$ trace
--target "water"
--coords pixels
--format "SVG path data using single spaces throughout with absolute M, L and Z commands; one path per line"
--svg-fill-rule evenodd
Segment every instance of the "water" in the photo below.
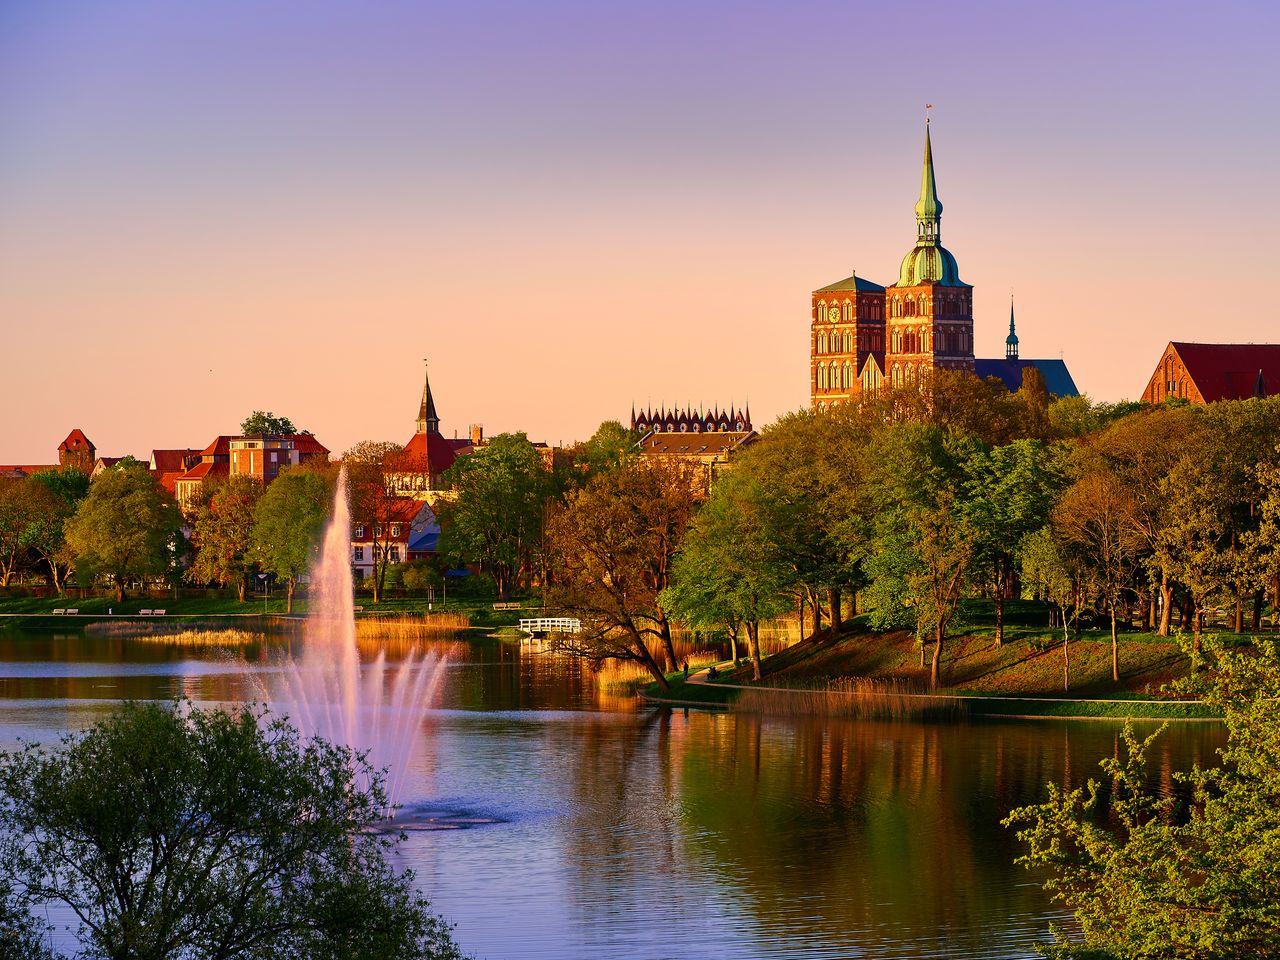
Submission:
M 1100 722 L 1036 722 L 945 725 L 778 719 L 694 712 L 636 711 L 630 701 L 602 693 L 578 664 L 481 639 L 432 645 L 449 657 L 438 708 L 430 712 L 403 792 L 412 822 L 445 829 L 412 830 L 398 854 L 469 951 L 486 960 L 599 960 L 603 958 L 788 958 L 1027 957 L 1058 913 L 1039 887 L 1039 878 L 1011 865 L 1018 847 L 998 822 L 1011 807 L 1038 799 L 1047 778 L 1082 783 L 1117 747 L 1118 725 Z M 46 741 L 103 717 L 119 699 L 185 696 L 208 702 L 238 701 L 283 669 L 281 640 L 245 648 L 246 670 L 235 667 L 241 651 L 173 647 L 144 641 L 0 632 L 0 746 L 11 747 L 21 736 Z M 1167 734 L 1151 764 L 1153 778 L 1168 785 L 1172 771 L 1210 760 L 1223 735 L 1215 724 L 1188 724 Z

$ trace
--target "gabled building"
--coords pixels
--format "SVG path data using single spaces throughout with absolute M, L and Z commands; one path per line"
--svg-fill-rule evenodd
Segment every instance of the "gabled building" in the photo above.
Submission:
M 1078 389 L 1063 359 L 1026 359 L 1019 356 L 1019 339 L 1016 333 L 1013 303 L 1011 297 L 1009 334 L 1006 339 L 1006 356 L 1002 359 L 987 359 L 979 358 L 975 360 L 975 374 L 982 379 L 993 377 L 999 379 L 1011 392 L 1020 389 L 1023 381 L 1023 372 L 1030 367 L 1039 371 L 1049 394 L 1057 397 L 1078 396 Z
M 1170 398 L 1181 398 L 1197 405 L 1223 400 L 1270 396 L 1280 393 L 1280 344 L 1170 342 L 1161 356 L 1141 398 L 1148 403 L 1161 403 Z
M 738 410 L 731 405 L 726 411 L 717 407 L 709 411 L 686 409 L 647 409 L 638 413 L 632 409 L 631 430 L 641 435 L 635 447 L 645 457 L 675 457 L 703 464 L 707 470 L 708 483 L 728 463 L 736 452 L 756 439 L 757 435 L 751 424 L 749 408 Z
M 419 499 L 407 497 L 395 499 L 385 504 L 383 512 L 384 520 L 371 526 L 364 523 L 352 523 L 352 568 L 357 579 L 364 579 L 374 575 L 375 561 L 384 554 L 388 564 L 398 564 L 434 555 L 440 531 L 436 517 L 429 504 Z
M 406 496 L 423 496 L 441 491 L 443 487 L 441 475 L 450 468 L 457 458 L 470 452 L 482 439 L 472 427 L 473 436 L 465 439 L 444 437 L 440 430 L 440 421 L 429 382 L 429 374 L 424 369 L 424 384 L 417 418 L 415 433 L 405 445 L 401 457 L 404 468 L 394 479 L 395 489 Z
M 0 476 L 17 479 L 25 478 L 35 473 L 48 470 L 77 469 L 89 476 L 93 474 L 96 460 L 96 448 L 80 428 L 74 428 L 57 448 L 57 462 L 45 464 L 0 464 Z
M 187 508 L 197 499 L 206 482 L 238 476 L 247 476 L 265 485 L 275 479 L 283 468 L 315 461 L 327 462 L 329 451 L 310 433 L 274 435 L 223 435 L 216 438 L 200 454 L 200 459 L 174 478 L 174 492 L 180 506 Z

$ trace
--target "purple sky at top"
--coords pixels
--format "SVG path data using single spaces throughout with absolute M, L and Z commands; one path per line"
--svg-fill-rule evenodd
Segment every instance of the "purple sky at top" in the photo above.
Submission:
M 944 240 L 975 292 L 977 355 L 1001 356 L 1011 288 L 1016 292 L 1023 356 L 1064 356 L 1082 390 L 1103 401 L 1139 395 L 1167 339 L 1277 340 L 1277 310 L 1264 285 L 1275 275 L 1277 12 L 1276 4 L 1086 3 L 539 3 L 273 0 L 61 2 L 8 0 L 0 4 L 0 361 L 6 396 L 0 418 L 0 462 L 45 462 L 72 426 L 82 427 L 105 455 L 206 443 L 257 407 L 288 414 L 337 452 L 361 439 L 408 439 L 427 356 L 444 432 L 521 430 L 552 443 L 587 437 L 602 419 L 628 417 L 632 403 L 749 403 L 758 426 L 807 403 L 809 292 L 850 272 L 890 283 L 913 239 L 925 101 L 931 102 Z

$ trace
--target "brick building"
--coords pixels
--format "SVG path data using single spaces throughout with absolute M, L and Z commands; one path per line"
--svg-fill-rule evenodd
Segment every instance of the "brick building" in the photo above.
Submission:
M 979 361 L 974 358 L 973 287 L 961 279 L 955 257 L 941 243 L 940 220 L 944 208 L 938 196 L 929 128 L 927 120 L 920 194 L 915 206 L 916 242 L 901 261 L 897 281 L 885 287 L 852 272 L 850 276 L 811 292 L 811 359 L 810 382 L 811 408 L 820 410 L 877 390 L 886 382 L 895 387 L 917 383 L 935 369 L 963 370 L 1019 383 L 1023 367 L 1062 365 L 1052 379 L 1075 394 L 1075 386 L 1061 361 L 1020 360 L 1012 329 L 1012 353 L 1001 360 Z
M 1142 395 L 1144 402 L 1161 403 L 1170 398 L 1181 398 L 1197 404 L 1205 404 L 1220 400 L 1270 396 L 1280 393 L 1280 344 L 1223 344 L 1170 342 L 1164 350 Z
M 283 468 L 315 461 L 327 462 L 329 451 L 310 433 L 274 435 L 223 435 L 216 438 L 200 453 L 200 460 L 173 478 L 173 489 L 179 503 L 184 509 L 194 502 L 207 482 L 229 477 L 246 476 L 264 484 L 271 482 Z

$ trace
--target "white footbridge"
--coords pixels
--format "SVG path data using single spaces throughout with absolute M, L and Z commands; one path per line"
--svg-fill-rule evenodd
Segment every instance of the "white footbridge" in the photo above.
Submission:
M 519 620 L 519 628 L 523 633 L 527 634 L 530 641 L 553 634 L 578 634 L 581 630 L 581 622 L 579 618 L 563 617 L 543 617 Z

